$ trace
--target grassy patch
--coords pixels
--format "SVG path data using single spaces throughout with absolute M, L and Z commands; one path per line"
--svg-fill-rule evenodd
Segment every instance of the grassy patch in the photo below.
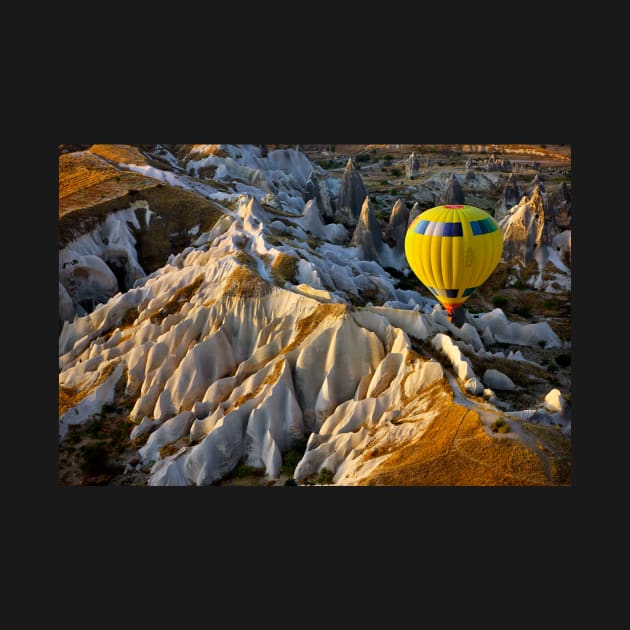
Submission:
M 492 304 L 496 307 L 502 308 L 506 306 L 508 302 L 507 298 L 501 295 L 494 295 L 492 299 Z
M 226 287 L 224 295 L 238 297 L 253 297 L 266 295 L 271 292 L 271 286 L 266 282 L 255 272 L 247 267 L 240 266 L 234 269 L 223 285 Z
M 74 475 L 74 481 L 70 485 L 101 485 L 109 483 L 114 477 L 122 471 L 121 456 L 131 445 L 129 437 L 131 425 L 122 415 L 106 417 L 99 413 L 83 424 L 69 426 L 64 440 L 59 444 L 60 462 L 60 470 L 63 480 L 68 481 L 70 476 Z
M 58 410 L 59 416 L 63 415 L 67 410 L 75 406 L 92 391 L 100 385 L 111 375 L 118 363 L 112 362 L 104 368 L 100 376 L 90 389 L 80 390 L 59 385 L 58 404 Z
M 159 449 L 160 458 L 164 459 L 174 454 L 178 451 L 183 447 L 190 445 L 190 440 L 188 436 L 183 437 L 174 442 L 164 446 Z
M 235 409 L 241 406 L 250 400 L 258 396 L 265 386 L 275 383 L 278 379 L 281 373 L 283 365 L 283 361 L 277 361 L 273 368 L 267 376 L 257 388 L 242 395 L 233 402 L 224 412 L 224 416 L 228 414 Z
M 235 255 L 236 260 L 242 265 L 254 271 L 257 269 L 256 261 L 254 257 L 250 254 L 242 250 L 238 250 Z
M 345 311 L 347 307 L 343 304 L 320 304 L 315 308 L 311 314 L 301 319 L 296 323 L 295 330 L 295 334 L 291 342 L 285 348 L 281 353 L 285 354 L 291 351 L 301 344 L 308 335 L 312 333 L 323 320 L 326 316 L 341 316 Z
M 243 462 L 240 462 L 226 478 L 231 478 L 242 479 L 248 477 L 265 477 L 265 472 L 264 468 L 258 468 L 250 466 Z

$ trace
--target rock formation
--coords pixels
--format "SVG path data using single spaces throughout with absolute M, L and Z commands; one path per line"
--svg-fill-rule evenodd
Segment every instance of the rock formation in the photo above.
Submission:
M 539 187 L 541 192 L 544 193 L 545 189 L 544 183 L 539 174 L 537 173 L 528 187 L 527 192 L 527 196 L 530 197 L 532 196 L 537 185 Z
M 523 354 L 498 352 L 497 342 L 539 350 L 565 346 L 545 320 L 530 324 L 509 321 L 501 310 L 467 316 L 461 327 L 449 324 L 443 307 L 413 289 L 410 275 L 393 273 L 407 224 L 428 204 L 421 200 L 409 214 L 402 200 L 396 200 L 383 236 L 369 197 L 364 195 L 350 248 L 346 229 L 336 223 L 323 224 L 317 198 L 318 181 L 305 154 L 289 149 L 273 150 L 263 159 L 256 145 L 225 146 L 225 153 L 189 144 L 171 171 L 139 164 L 148 182 L 126 170 L 102 171 L 96 191 L 125 198 L 107 206 L 68 208 L 68 196 L 60 195 L 60 229 L 59 283 L 59 394 L 60 481 L 64 484 L 92 484 L 92 473 L 82 469 L 82 441 L 101 419 L 108 438 L 97 442 L 107 451 L 108 465 L 98 481 L 114 485 L 189 486 L 242 483 L 265 485 L 329 483 L 344 485 L 570 485 L 570 422 L 555 411 L 567 381 L 560 365 L 552 383 L 526 363 L 508 371 L 511 361 L 523 361 Z M 533 215 L 551 215 L 538 187 L 508 219 L 529 212 L 532 230 L 539 228 Z M 80 313 L 66 286 L 75 283 L 76 296 L 112 297 L 90 313 Z M 550 417 L 563 428 L 548 439 L 543 429 L 531 436 L 527 425 L 534 411 L 540 424 Z M 508 437 L 488 431 L 489 422 L 502 415 L 514 429 Z M 516 387 L 512 395 L 500 389 L 510 382 L 491 372 L 494 367 L 506 370 Z M 485 397 L 484 403 L 470 396 L 465 407 L 454 399 L 453 390 Z M 103 159 L 81 162 L 95 181 Z M 119 192 L 117 175 L 143 194 Z M 570 246 L 569 229 L 553 239 L 559 248 Z M 206 204 L 219 204 L 216 220 L 203 210 Z M 296 467 L 287 472 L 288 454 L 300 454 Z M 443 189 L 441 175 L 429 189 L 436 194 Z M 200 169 L 212 166 L 217 172 L 200 179 Z M 325 181 L 331 198 L 337 194 L 330 177 Z M 60 191 L 78 178 L 63 179 L 60 172 Z M 160 262 L 151 269 L 147 247 Z M 149 274 L 133 276 L 134 262 Z M 239 477 L 248 467 L 255 472 L 245 480 Z M 560 206 L 569 191 L 557 190 Z M 308 182 L 313 197 L 303 203 Z M 477 181 L 496 180 L 478 172 Z M 77 203 L 91 191 L 80 189 Z M 544 398 L 553 385 L 559 394 Z M 528 370 L 544 377 L 528 379 Z M 494 382 L 496 394 L 483 381 Z M 177 235 L 171 250 L 170 231 Z
M 518 260 L 525 266 L 535 258 L 537 250 L 544 245 L 550 245 L 552 235 L 546 214 L 544 200 L 540 188 L 536 186 L 530 198 L 524 197 L 518 205 L 500 223 L 504 233 L 503 260 Z
M 509 210 L 513 207 L 518 204 L 522 196 L 515 178 L 513 172 L 509 177 L 507 181 L 501 197 L 496 207 L 494 215 L 497 219 L 501 218 L 508 214 Z
M 409 211 L 405 203 L 399 198 L 395 203 L 392 209 L 388 225 L 385 232 L 386 239 L 390 244 L 396 248 L 403 246 L 409 220 Z
M 570 193 L 564 181 L 556 190 L 549 193 L 546 198 L 548 209 L 553 218 L 555 226 L 561 230 L 571 228 L 571 223 L 572 205 Z
M 408 221 L 408 227 L 422 211 L 419 206 L 418 202 L 414 202 L 413 206 L 409 212 Z
M 419 174 L 420 162 L 419 158 L 415 154 L 415 152 L 412 152 L 407 159 L 405 164 L 406 174 L 407 179 L 415 179 Z
M 304 201 L 307 202 L 313 198 L 316 202 L 318 207 L 321 212 L 324 221 L 332 221 L 334 213 L 333 205 L 326 182 L 320 180 L 315 170 L 313 170 L 310 175 L 306 183 L 304 195 Z
M 362 211 L 362 207 L 365 199 L 368 193 L 359 172 L 355 168 L 351 158 L 349 158 L 345 168 L 339 192 L 335 217 L 337 221 L 350 228 L 355 226 Z
M 446 182 L 445 187 L 440 196 L 436 205 L 455 204 L 465 204 L 465 197 L 462 189 L 454 173 L 450 173 Z
M 381 255 L 384 246 L 381 228 L 376 218 L 373 207 L 368 196 L 366 195 L 357 225 L 351 240 L 351 245 L 356 247 L 359 258 L 365 260 L 371 260 L 378 261 Z

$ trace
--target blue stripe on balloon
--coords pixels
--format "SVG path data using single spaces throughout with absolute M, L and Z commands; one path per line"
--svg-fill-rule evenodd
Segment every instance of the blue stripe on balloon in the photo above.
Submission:
M 494 221 L 494 220 L 488 217 L 484 219 L 470 222 L 470 226 L 474 236 L 493 232 L 498 230 L 497 224 Z
M 419 220 L 413 231 L 419 234 L 430 236 L 459 237 L 463 236 L 462 224 L 459 222 L 435 222 L 424 220 Z
M 430 221 L 426 220 L 420 220 L 415 227 L 414 230 L 416 233 L 424 235 L 428 225 L 430 224 Z

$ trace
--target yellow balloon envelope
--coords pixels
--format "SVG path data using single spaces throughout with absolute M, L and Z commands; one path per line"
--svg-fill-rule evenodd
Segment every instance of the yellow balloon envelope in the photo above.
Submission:
M 466 301 L 477 287 L 483 284 L 496 268 L 502 253 L 503 235 L 496 221 L 484 210 L 468 205 L 442 205 L 422 212 L 408 228 L 405 239 L 405 254 L 410 267 L 419 279 L 445 307 L 449 313 Z

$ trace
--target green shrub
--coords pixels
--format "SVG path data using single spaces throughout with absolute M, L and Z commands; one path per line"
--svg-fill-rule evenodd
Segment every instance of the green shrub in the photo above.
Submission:
M 96 439 L 97 438 L 103 437 L 103 426 L 104 422 L 102 416 L 98 416 L 86 424 L 84 431 L 84 435 L 87 437 Z
M 388 185 L 388 181 L 389 180 L 383 179 L 379 181 L 379 184 L 382 186 L 386 186 Z
M 571 355 L 569 354 L 561 354 L 556 357 L 555 358 L 555 362 L 561 367 L 566 367 L 570 365 L 571 363 Z
M 390 174 L 394 177 L 399 177 L 402 175 L 401 170 L 396 167 L 394 167 L 390 169 Z
M 326 468 L 322 468 L 319 473 L 315 480 L 315 484 L 328 485 L 333 484 L 334 473 Z
M 383 155 L 383 160 L 387 162 L 391 162 L 393 160 L 393 156 L 390 154 L 387 154 Z
M 235 467 L 229 476 L 236 478 L 243 478 L 251 476 L 260 477 L 265 475 L 265 470 L 261 468 L 257 468 L 250 466 L 243 462 L 241 462 Z
M 390 193 L 393 197 L 394 196 L 398 195 L 398 189 L 394 188 L 393 187 L 390 191 Z
M 530 318 L 531 316 L 531 307 L 528 305 L 521 305 L 513 308 L 513 313 L 514 313 L 521 316 L 525 318 Z
M 79 425 L 69 425 L 65 440 L 67 441 L 67 443 L 72 445 L 77 443 L 81 441 L 81 435 L 79 429 Z
M 558 308 L 558 304 L 556 300 L 554 299 L 548 299 L 543 302 L 545 308 L 551 310 L 555 310 Z
M 518 289 L 518 290 L 522 290 L 527 288 L 527 286 L 521 279 L 517 279 L 513 284 L 512 287 Z
M 95 475 L 107 473 L 109 469 L 106 450 L 104 446 L 101 442 L 91 444 L 87 444 L 81 447 L 80 451 L 81 459 L 81 467 L 84 472 L 91 475 Z
M 493 432 L 497 433 L 506 433 L 510 432 L 510 427 L 503 416 L 495 420 L 490 427 Z
M 361 163 L 369 161 L 370 157 L 368 154 L 364 153 L 362 154 L 358 154 L 355 158 L 355 162 Z
M 508 301 L 504 296 L 499 295 L 495 295 L 492 299 L 492 302 L 495 307 L 497 307 L 501 308 L 507 305 Z
M 324 160 L 318 160 L 317 163 L 319 165 L 324 169 L 327 170 L 334 168 L 338 165 L 337 164 L 336 160 L 332 159 L 326 159 Z
M 290 477 L 292 477 L 296 467 L 298 463 L 302 457 L 302 453 L 293 449 L 288 451 L 284 454 L 283 461 L 282 466 L 281 464 L 280 472 L 285 474 Z

